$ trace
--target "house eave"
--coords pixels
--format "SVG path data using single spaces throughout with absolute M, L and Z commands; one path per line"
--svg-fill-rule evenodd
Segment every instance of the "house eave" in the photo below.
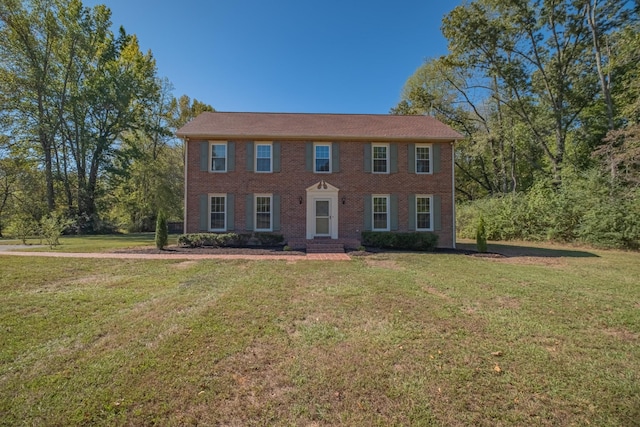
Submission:
M 400 137 L 396 136 L 372 135 L 358 136 L 322 135 L 286 135 L 252 134 L 213 134 L 191 133 L 176 133 L 177 137 L 192 140 L 226 140 L 273 141 L 320 141 L 369 142 L 421 142 L 425 143 L 434 142 L 449 142 L 454 143 L 463 138 L 442 137 L 432 136 L 404 136 Z

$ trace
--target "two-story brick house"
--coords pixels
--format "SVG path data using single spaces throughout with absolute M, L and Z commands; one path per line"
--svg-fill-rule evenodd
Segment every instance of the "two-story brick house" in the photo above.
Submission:
M 308 240 L 318 239 L 335 241 L 349 247 L 358 246 L 363 230 L 432 232 L 438 234 L 440 247 L 455 247 L 455 229 L 453 143 L 462 137 L 449 127 L 431 117 L 421 116 L 207 112 L 200 115 L 176 132 L 185 142 L 185 233 L 202 232 L 276 232 L 282 234 L 292 247 L 304 247 Z

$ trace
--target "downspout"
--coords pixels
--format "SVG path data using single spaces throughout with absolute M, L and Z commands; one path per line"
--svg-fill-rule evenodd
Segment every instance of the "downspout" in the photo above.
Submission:
M 187 206 L 187 197 L 188 191 L 187 186 L 188 178 L 187 180 L 188 162 L 188 137 L 184 137 L 184 194 L 183 217 L 183 234 L 187 234 L 188 213 Z
M 452 217 L 452 248 L 456 250 L 456 217 L 455 194 L 455 140 L 451 142 L 451 146 L 452 150 L 451 151 L 452 159 L 451 163 L 452 173 Z

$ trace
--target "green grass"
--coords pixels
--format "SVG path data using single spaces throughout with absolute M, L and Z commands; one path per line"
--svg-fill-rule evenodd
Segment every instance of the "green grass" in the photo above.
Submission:
M 506 248 L 525 256 L 497 259 L 437 254 L 383 253 L 349 262 L 72 260 L 0 257 L 0 424 L 5 425 L 424 425 L 465 426 L 526 425 L 627 426 L 637 424 L 640 416 L 640 254 L 542 246 L 529 253 L 522 246 Z
M 117 249 L 130 248 L 144 246 L 155 246 L 155 233 L 130 233 L 124 234 L 85 236 L 61 236 L 59 240 L 59 245 L 51 249 L 47 244 L 45 240 L 42 241 L 38 238 L 31 238 L 27 240 L 27 245 L 33 245 L 34 247 L 25 249 L 29 251 L 73 252 L 77 253 L 88 252 L 105 252 Z M 5 245 L 10 244 L 15 245 L 23 243 L 14 239 L 10 240 L 0 239 L 0 243 Z M 177 235 L 169 235 L 169 244 L 175 244 Z

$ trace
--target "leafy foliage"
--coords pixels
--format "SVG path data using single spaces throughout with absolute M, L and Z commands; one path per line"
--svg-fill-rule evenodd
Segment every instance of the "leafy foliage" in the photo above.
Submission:
M 281 234 L 275 233 L 191 233 L 178 236 L 178 245 L 185 247 L 201 247 L 205 246 L 222 247 L 227 247 L 264 246 L 278 246 L 284 244 L 284 238 Z
M 486 237 L 491 240 L 526 240 L 539 241 L 547 239 L 570 242 L 583 242 L 597 246 L 636 249 L 640 247 L 640 190 L 631 191 L 620 185 L 612 186 L 595 171 L 584 175 L 565 177 L 561 188 L 556 188 L 552 185 L 540 183 L 528 192 L 518 193 L 482 199 L 458 206 L 457 228 L 459 235 L 466 238 L 475 238 L 476 228 L 481 216 L 486 222 Z
M 25 214 L 21 214 L 13 217 L 7 231 L 10 236 L 17 238 L 21 240 L 22 244 L 27 244 L 26 240 L 30 237 L 38 233 L 38 225 L 33 218 Z
M 437 247 L 438 237 L 436 234 L 427 232 L 380 232 L 366 231 L 362 233 L 362 244 L 369 247 L 396 249 L 405 250 L 428 251 L 434 251 Z
M 103 5 L 85 7 L 80 0 L 11 0 L 0 2 L 0 164 L 0 231 L 11 216 L 26 213 L 38 220 L 49 213 L 61 210 L 76 222 L 74 229 L 81 233 L 92 233 L 112 229 L 105 221 L 113 221 L 130 230 L 152 230 L 156 213 L 162 205 L 173 219 L 181 217 L 182 148 L 173 137 L 175 128 L 185 123 L 196 112 L 213 108 L 184 96 L 178 101 L 173 97 L 171 83 L 158 77 L 155 60 L 151 52 L 142 53 L 136 36 L 128 33 L 122 28 L 117 32 L 112 32 L 111 11 Z M 31 192 L 29 201 L 37 211 L 24 202 L 19 176 L 26 170 L 30 171 L 33 162 L 40 182 L 38 190 Z M 4 161 L 15 158 L 21 161 L 18 169 Z
M 62 217 L 56 213 L 52 213 L 42 218 L 39 225 L 39 233 L 47 242 L 51 249 L 52 248 L 60 244 L 59 239 L 67 227 L 71 226 L 71 221 Z
M 487 239 L 484 218 L 481 216 L 478 223 L 476 233 L 476 243 L 477 251 L 481 253 L 487 252 Z
M 167 219 L 165 214 L 163 210 L 160 210 L 157 217 L 155 232 L 155 243 L 157 248 L 163 250 L 168 244 L 168 228 Z
M 457 211 L 460 235 L 475 239 L 479 217 L 485 217 L 488 237 L 492 239 L 555 239 L 621 247 L 638 246 L 636 219 L 628 213 L 636 212 L 640 185 L 640 36 L 639 9 L 628 0 L 579 1 L 525 0 L 473 0 L 457 7 L 444 17 L 442 30 L 449 43 L 449 55 L 428 59 L 406 82 L 401 101 L 391 112 L 398 114 L 429 114 L 441 119 L 461 132 L 466 138 L 457 143 L 455 159 L 457 200 L 463 204 Z

